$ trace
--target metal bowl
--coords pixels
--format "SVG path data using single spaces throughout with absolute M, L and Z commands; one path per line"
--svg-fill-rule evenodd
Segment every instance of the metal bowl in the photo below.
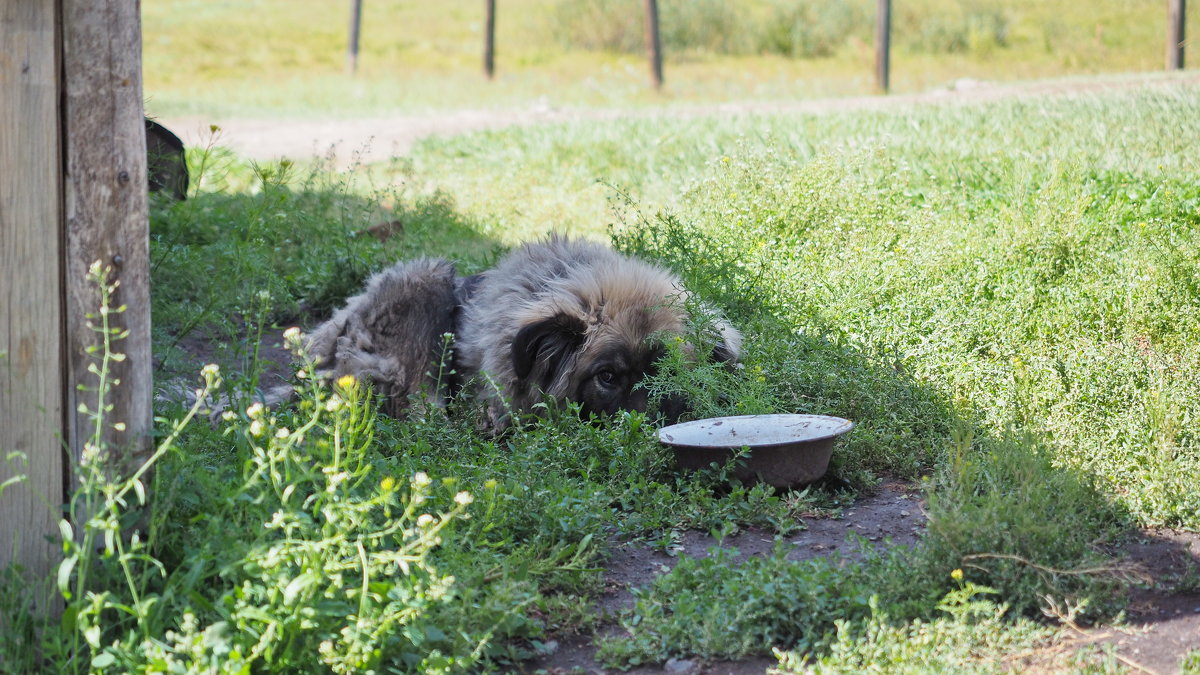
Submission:
M 772 414 L 708 418 L 664 427 L 658 431 L 659 441 L 674 450 L 678 466 L 687 469 L 704 468 L 714 462 L 724 465 L 740 448 L 749 447 L 750 454 L 735 466 L 735 475 L 744 482 L 760 481 L 781 488 L 795 487 L 816 481 L 826 473 L 836 439 L 853 428 L 854 424 L 848 420 L 831 416 L 792 414 Z

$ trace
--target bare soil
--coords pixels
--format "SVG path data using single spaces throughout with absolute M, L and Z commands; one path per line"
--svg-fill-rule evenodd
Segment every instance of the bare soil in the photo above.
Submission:
M 1115 645 L 1120 660 L 1128 666 L 1143 672 L 1159 674 L 1178 673 L 1180 660 L 1191 650 L 1200 650 L 1200 534 L 1163 529 L 1141 531 L 1125 548 L 1124 554 L 1146 574 L 1147 580 L 1131 589 L 1127 626 L 1087 631 L 1081 636 L 1083 640 L 1101 645 Z
M 537 100 L 524 109 L 459 110 L 425 114 L 390 115 L 356 119 L 328 120 L 226 119 L 187 117 L 165 118 L 158 121 L 176 133 L 188 147 L 203 147 L 214 141 L 211 124 L 221 127 L 215 142 L 236 151 L 240 156 L 261 161 L 281 158 L 302 159 L 312 157 L 330 157 L 334 166 L 343 169 L 407 154 L 420 139 L 515 126 L 626 118 L 725 116 L 784 113 L 825 113 L 855 110 L 876 110 L 918 105 L 971 105 L 1009 99 L 1028 99 L 1163 86 L 1200 83 L 1200 74 L 1193 72 L 1181 74 L 1137 74 L 1075 80 L 1059 80 L 1005 85 L 963 78 L 947 87 L 917 94 L 882 96 L 864 96 L 781 102 L 758 101 L 711 104 L 679 104 L 628 109 L 558 108 Z

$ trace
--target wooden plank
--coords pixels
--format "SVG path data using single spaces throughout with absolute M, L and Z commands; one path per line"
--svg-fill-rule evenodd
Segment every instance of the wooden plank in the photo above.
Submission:
M 28 480 L 5 490 L 0 499 L 0 567 L 16 560 L 39 578 L 45 578 L 56 563 L 59 549 L 45 538 L 57 533 L 58 508 L 64 497 L 64 458 L 60 434 L 64 417 L 62 355 L 62 281 L 60 264 L 62 196 L 58 106 L 59 88 L 55 0 L 23 0 L 0 4 L 0 151 L 0 352 L 7 355 L 0 359 L 0 483 L 19 473 Z M 24 452 L 28 462 L 21 466 L 3 461 L 7 453 Z
M 1185 32 L 1186 20 L 1186 0 L 1168 0 L 1168 23 L 1166 69 L 1171 70 L 1181 70 L 1185 67 L 1184 62 L 1186 38 Z
M 663 74 L 658 5 L 657 0 L 645 0 L 645 32 L 647 51 L 651 72 L 653 86 L 657 90 L 661 90 L 663 82 Z
M 126 305 L 126 311 L 115 317 L 115 323 L 129 330 L 129 337 L 115 344 L 126 360 L 115 364 L 114 377 L 120 382 L 107 400 L 115 406 L 103 438 L 114 452 L 123 452 L 131 463 L 140 461 L 149 445 L 152 416 L 152 384 L 150 330 L 147 176 L 142 96 L 139 0 L 61 0 L 63 33 L 65 180 L 66 253 L 65 257 L 68 443 L 76 459 L 90 435 L 87 417 L 77 412 L 80 403 L 96 408 L 95 393 L 77 390 L 77 384 L 94 385 L 97 379 L 86 370 L 92 362 L 85 349 L 99 342 L 97 334 L 87 327 L 87 313 L 97 313 L 98 292 L 85 278 L 90 264 L 95 260 L 113 267 L 112 279 L 119 282 L 113 306 Z M 111 423 L 124 423 L 124 430 L 113 429 Z
M 890 42 L 891 20 L 891 0 L 877 0 L 876 61 L 876 76 L 877 90 L 881 93 L 888 93 L 890 88 Z

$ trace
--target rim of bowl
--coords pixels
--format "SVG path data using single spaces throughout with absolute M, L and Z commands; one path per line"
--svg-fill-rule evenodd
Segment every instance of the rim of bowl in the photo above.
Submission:
M 726 449 L 743 447 L 756 448 L 770 448 L 807 443 L 824 440 L 845 434 L 855 427 L 855 423 L 844 418 L 827 415 L 799 414 L 761 414 L 759 415 L 739 415 L 704 418 L 662 427 L 657 432 L 659 442 L 672 447 L 681 448 L 710 449 Z M 673 429 L 685 428 L 718 421 L 742 421 L 757 418 L 793 418 L 816 419 L 835 421 L 841 423 L 826 433 L 806 438 L 766 443 L 745 443 L 734 445 L 728 443 L 702 444 L 681 442 L 666 439 L 665 434 Z

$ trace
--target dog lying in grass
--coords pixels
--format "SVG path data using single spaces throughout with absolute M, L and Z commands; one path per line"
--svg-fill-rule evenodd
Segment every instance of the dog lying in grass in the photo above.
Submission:
M 555 236 L 543 242 L 527 244 L 503 257 L 494 269 L 469 277 L 459 277 L 450 261 L 423 259 L 400 263 L 371 277 L 363 293 L 354 297 L 308 337 L 307 352 L 322 377 L 352 376 L 369 381 L 385 399 L 384 412 L 402 417 L 414 398 L 427 396 L 438 402 L 469 385 L 487 404 L 487 427 L 495 431 L 505 428 L 513 414 L 527 413 L 546 398 L 578 402 L 583 415 L 606 415 L 622 410 L 645 411 L 649 402 L 646 389 L 638 386 L 665 351 L 664 338 L 684 337 L 688 329 L 687 294 L 678 278 L 665 269 L 617 253 L 601 245 Z M 738 358 L 741 336 L 728 322 L 715 323 L 713 358 L 733 363 Z M 682 401 L 663 401 L 662 413 L 670 419 L 682 412 Z

